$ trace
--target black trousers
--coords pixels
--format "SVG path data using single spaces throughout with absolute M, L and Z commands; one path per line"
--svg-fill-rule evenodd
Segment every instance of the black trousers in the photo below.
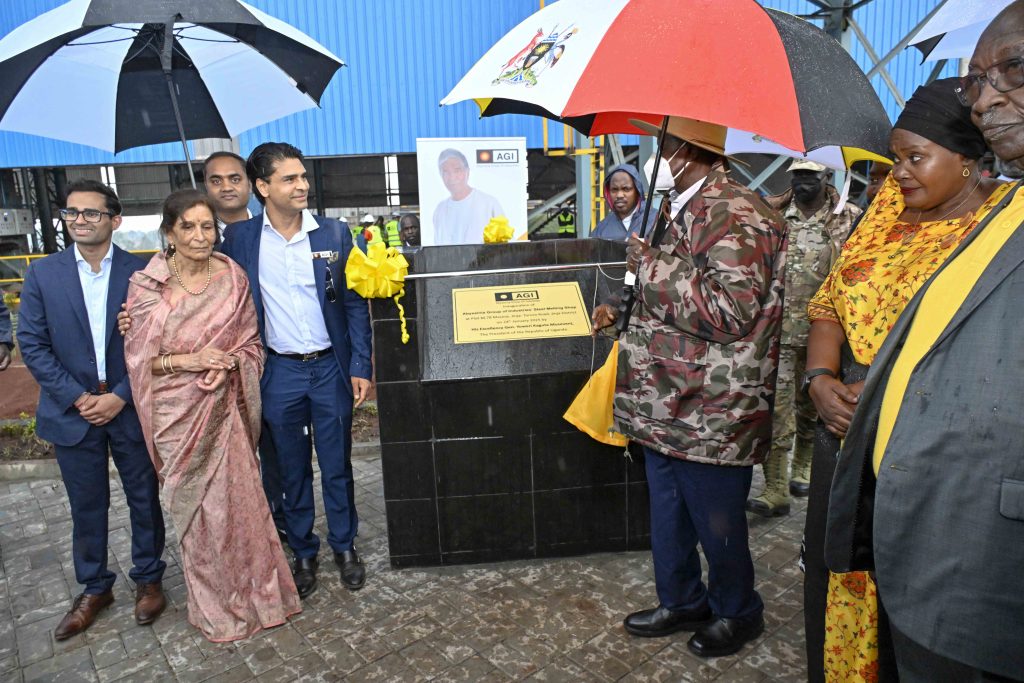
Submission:
M 824 560 L 824 550 L 829 494 L 837 460 L 838 440 L 827 432 L 820 420 L 816 427 L 809 494 L 804 533 L 804 603 L 805 639 L 808 668 L 808 682 L 813 683 L 824 683 L 825 610 L 829 578 L 829 573 Z
M 891 634 L 901 683 L 979 683 L 993 681 L 1010 683 L 1019 680 L 986 672 L 949 658 L 927 649 L 893 627 Z

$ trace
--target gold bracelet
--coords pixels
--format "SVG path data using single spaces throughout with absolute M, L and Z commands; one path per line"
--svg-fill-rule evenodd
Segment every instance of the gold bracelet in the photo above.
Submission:
M 173 366 L 173 358 L 172 354 L 167 354 L 168 364 L 168 365 L 170 369 L 170 374 L 176 374 L 176 372 Z
M 168 354 L 162 354 L 160 357 L 160 361 L 161 371 L 166 375 L 170 373 L 167 367 L 167 360 Z

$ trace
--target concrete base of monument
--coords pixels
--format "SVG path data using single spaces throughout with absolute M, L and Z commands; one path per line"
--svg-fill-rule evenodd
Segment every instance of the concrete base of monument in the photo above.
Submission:
M 391 565 L 399 567 L 468 563 L 649 548 L 648 496 L 642 458 L 624 458 L 624 448 L 601 445 L 563 420 L 562 414 L 610 350 L 610 340 L 589 335 L 589 314 L 594 304 L 621 290 L 625 245 L 601 240 L 562 240 L 533 243 L 424 248 L 408 256 L 411 266 L 403 304 L 412 341 L 403 345 L 396 306 L 389 298 L 372 301 L 382 465 Z

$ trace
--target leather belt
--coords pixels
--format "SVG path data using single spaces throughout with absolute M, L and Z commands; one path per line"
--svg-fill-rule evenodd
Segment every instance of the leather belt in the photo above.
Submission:
M 332 347 L 330 347 L 320 350 L 307 353 L 280 353 L 268 347 L 267 350 L 269 354 L 280 357 L 305 362 L 317 359 L 327 355 L 332 352 Z
M 98 394 L 105 394 L 109 393 L 109 389 L 107 381 L 100 381 L 97 390 L 93 393 Z

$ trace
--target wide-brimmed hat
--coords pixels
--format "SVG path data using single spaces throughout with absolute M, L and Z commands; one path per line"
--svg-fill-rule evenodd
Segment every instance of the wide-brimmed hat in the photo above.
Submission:
M 669 117 L 666 132 L 689 143 L 722 156 L 725 156 L 725 144 L 727 132 L 727 128 L 719 125 L 697 120 L 677 117 Z M 660 134 L 661 126 L 638 119 L 630 118 L 629 124 L 643 131 L 647 134 L 656 136 Z
M 694 119 L 669 116 L 666 132 L 695 146 L 727 158 L 731 162 L 749 166 L 747 163 L 725 152 L 725 145 L 728 128 L 724 126 Z M 660 134 L 661 126 L 638 119 L 630 118 L 628 123 L 645 133 L 656 137 Z

